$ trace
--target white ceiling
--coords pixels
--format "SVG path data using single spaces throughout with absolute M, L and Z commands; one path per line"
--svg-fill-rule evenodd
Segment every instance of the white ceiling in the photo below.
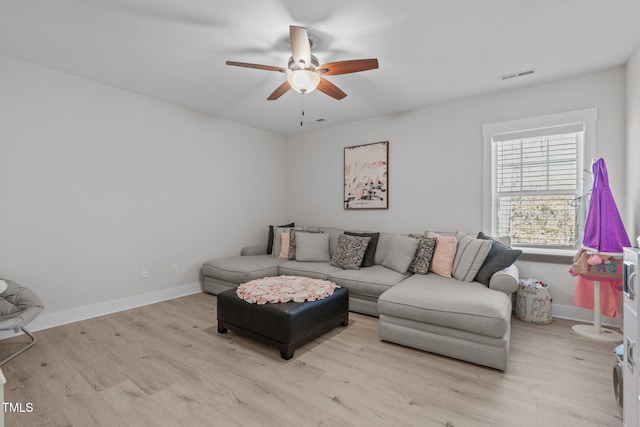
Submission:
M 538 83 L 624 64 L 640 41 L 640 0 L 405 0 L 380 1 L 362 0 L 4 0 L 0 1 L 0 53 L 33 62 L 259 128 L 285 134 L 407 110 L 465 96 Z M 267 96 L 286 78 L 282 73 L 225 66 L 226 59 L 286 67 L 289 56 L 288 27 L 292 24 L 307 27 L 311 36 L 319 38 L 319 48 L 312 51 L 321 62 L 377 57 L 381 68 L 360 73 L 327 77 L 349 95 L 339 102 L 317 91 L 304 96 L 307 125 L 300 127 L 301 95 L 291 91 L 276 101 L 266 101 Z M 535 68 L 536 74 L 503 82 L 500 75 Z M 321 123 L 313 122 L 320 117 L 327 120 Z

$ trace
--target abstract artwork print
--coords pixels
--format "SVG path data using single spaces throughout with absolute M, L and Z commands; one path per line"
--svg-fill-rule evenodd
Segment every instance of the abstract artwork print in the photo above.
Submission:
M 388 209 L 388 141 L 348 147 L 344 147 L 344 208 L 349 210 L 356 209 Z

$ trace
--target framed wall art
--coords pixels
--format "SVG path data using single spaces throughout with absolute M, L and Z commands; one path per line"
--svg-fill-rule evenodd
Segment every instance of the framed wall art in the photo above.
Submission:
M 350 210 L 365 209 L 388 209 L 388 141 L 348 147 L 344 147 L 344 209 Z

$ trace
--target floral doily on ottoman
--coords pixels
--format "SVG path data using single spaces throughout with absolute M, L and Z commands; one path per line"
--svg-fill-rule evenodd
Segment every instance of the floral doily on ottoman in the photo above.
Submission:
M 237 288 L 237 296 L 250 303 L 264 304 L 269 303 L 282 303 L 291 301 L 298 302 L 321 300 L 333 294 L 335 289 L 339 287 L 335 283 L 331 281 L 298 276 L 277 276 L 253 280 L 249 282 L 242 284 Z

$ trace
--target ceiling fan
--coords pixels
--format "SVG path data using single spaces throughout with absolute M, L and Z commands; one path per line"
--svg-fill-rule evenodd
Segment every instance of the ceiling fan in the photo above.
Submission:
M 287 68 L 265 65 L 231 61 L 226 61 L 227 65 L 258 69 L 279 72 L 287 74 L 287 80 L 276 89 L 267 99 L 276 100 L 291 89 L 303 94 L 308 93 L 316 89 L 338 100 L 344 99 L 347 95 L 335 85 L 323 77 L 327 76 L 345 74 L 369 70 L 378 68 L 378 60 L 374 58 L 333 62 L 320 65 L 317 58 L 311 54 L 311 46 L 306 28 L 297 26 L 290 26 L 290 42 L 292 55 L 289 59 Z

